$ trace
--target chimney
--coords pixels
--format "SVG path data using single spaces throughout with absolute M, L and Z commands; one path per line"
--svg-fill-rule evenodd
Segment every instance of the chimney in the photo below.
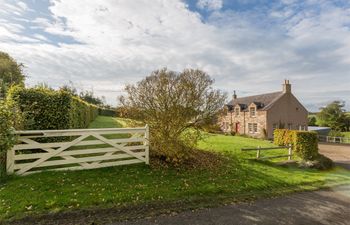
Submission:
M 233 99 L 237 99 L 236 91 L 234 89 Z
M 283 86 L 282 84 L 283 88 L 283 93 L 291 93 L 291 85 L 289 81 L 290 80 L 285 80 Z

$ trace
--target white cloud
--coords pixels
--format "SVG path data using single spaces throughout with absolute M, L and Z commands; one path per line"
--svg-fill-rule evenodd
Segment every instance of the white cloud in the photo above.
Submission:
M 213 11 L 204 24 L 198 13 L 190 11 L 182 1 L 170 1 L 154 0 L 150 5 L 148 0 L 128 1 L 77 1 L 61 0 L 53 2 L 49 9 L 50 17 L 45 17 L 39 12 L 35 18 L 26 18 L 25 12 L 34 9 L 28 4 L 29 9 L 24 11 L 17 5 L 6 4 L 7 9 L 0 12 L 0 50 L 6 51 L 25 64 L 28 77 L 28 83 L 32 85 L 38 82 L 46 82 L 56 87 L 71 80 L 80 88 L 89 89 L 93 88 L 97 94 L 105 95 L 110 103 L 114 103 L 124 84 L 137 81 L 154 70 L 163 67 L 179 71 L 187 67 L 202 68 L 215 78 L 217 87 L 232 92 L 235 88 L 239 93 L 254 94 L 262 92 L 279 90 L 283 79 L 288 78 L 292 81 L 294 90 L 304 103 L 313 107 L 333 99 L 349 100 L 350 94 L 347 90 L 350 82 L 350 53 L 349 8 L 336 7 L 326 1 L 319 4 L 320 10 L 315 10 L 311 7 L 295 8 L 298 3 L 292 0 L 281 8 L 272 8 L 269 12 L 257 11 L 240 12 L 231 10 Z M 219 10 L 222 6 L 222 2 L 216 5 L 210 1 L 205 1 L 205 7 Z M 41 29 L 41 33 L 27 34 L 24 28 L 29 28 L 35 30 Z M 53 35 L 57 39 L 53 44 L 49 40 Z
M 214 10 L 218 10 L 222 8 L 223 6 L 223 0 L 198 0 L 196 6 L 197 4 L 197 7 L 201 9 Z

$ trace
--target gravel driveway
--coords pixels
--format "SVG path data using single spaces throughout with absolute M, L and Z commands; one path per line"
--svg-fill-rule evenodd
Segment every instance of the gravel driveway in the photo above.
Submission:
M 173 215 L 167 215 L 135 221 L 130 221 L 115 223 L 111 223 L 111 225 L 188 225 L 230 225 L 239 224 L 243 225 L 264 224 L 287 224 L 311 225 L 316 224 L 345 225 L 350 225 L 350 186 L 342 186 L 335 189 L 299 193 L 272 199 L 263 199 L 250 203 L 243 203 L 208 209 L 204 209 L 192 212 L 191 211 Z
M 320 153 L 325 155 L 330 158 L 336 163 L 341 166 L 346 167 L 344 168 L 350 169 L 350 145 L 343 145 L 325 144 L 319 144 L 319 151 Z

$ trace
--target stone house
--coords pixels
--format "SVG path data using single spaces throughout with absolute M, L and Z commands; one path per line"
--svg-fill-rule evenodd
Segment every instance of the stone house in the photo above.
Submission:
M 277 128 L 283 128 L 297 130 L 307 130 L 308 120 L 308 112 L 305 108 L 292 93 L 291 89 L 291 85 L 288 80 L 285 80 L 282 91 L 238 98 L 235 92 L 232 99 L 225 107 L 226 108 L 225 113 L 221 116 L 219 121 L 222 131 L 227 132 L 233 132 L 259 138 L 273 138 L 273 131 Z

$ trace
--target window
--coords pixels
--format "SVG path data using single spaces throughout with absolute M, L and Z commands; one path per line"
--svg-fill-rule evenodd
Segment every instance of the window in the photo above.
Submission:
M 257 133 L 258 132 L 258 128 L 257 123 L 248 123 L 248 129 L 249 133 Z
M 240 110 L 239 106 L 238 108 L 237 106 L 235 109 L 235 116 L 239 116 Z
M 253 125 L 253 129 L 254 133 L 257 133 L 258 132 L 257 123 L 254 123 Z
M 252 117 L 255 117 L 256 113 L 256 108 L 254 107 L 250 107 L 250 111 L 249 109 L 250 113 L 251 118 Z

